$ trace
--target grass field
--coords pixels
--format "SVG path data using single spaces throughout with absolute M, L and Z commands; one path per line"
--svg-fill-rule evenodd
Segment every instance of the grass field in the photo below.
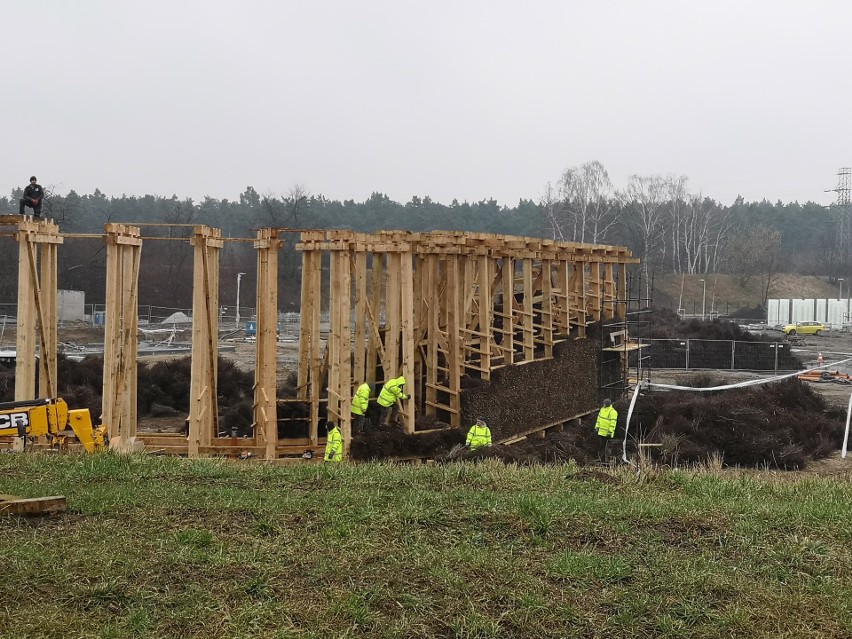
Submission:
M 0 454 L 0 492 L 26 496 L 67 495 L 69 512 L 43 518 L 0 517 L 0 635 L 4 637 L 463 637 L 709 637 L 852 637 L 852 481 L 845 479 L 764 473 L 657 471 L 638 476 L 628 469 L 597 474 L 571 466 L 520 468 L 487 463 L 408 467 L 375 464 L 289 467 L 143 456 L 44 456 Z

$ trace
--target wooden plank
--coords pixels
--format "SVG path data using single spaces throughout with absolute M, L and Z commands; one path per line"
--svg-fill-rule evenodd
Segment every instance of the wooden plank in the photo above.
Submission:
M 523 306 L 524 314 L 521 320 L 523 331 L 523 354 L 525 362 L 534 360 L 534 339 L 533 312 L 532 306 L 533 302 L 533 264 L 531 259 L 524 259 L 522 267 L 523 287 Z
M 460 271 L 459 256 L 448 256 L 446 260 L 447 336 L 449 344 L 447 355 L 447 366 L 449 370 L 449 384 L 451 408 L 451 425 L 455 427 L 461 427 L 461 401 L 460 394 L 461 378 L 463 362 L 460 329 L 464 315 L 463 302 L 459 281 Z
M 553 325 L 554 313 L 553 309 L 552 272 L 552 262 L 546 259 L 542 261 L 541 269 L 542 311 L 541 310 L 542 339 L 544 346 L 544 358 L 553 358 L 553 349 L 554 329 Z
M 481 335 L 479 342 L 479 358 L 483 373 L 482 379 L 489 380 L 490 376 L 492 344 L 492 323 L 493 304 L 492 291 L 492 281 L 493 263 L 491 258 L 486 255 L 478 258 L 478 322 Z
M 409 399 L 402 403 L 403 431 L 409 434 L 415 432 L 415 410 L 417 399 L 417 389 L 415 381 L 415 361 L 416 353 L 414 335 L 415 331 L 414 322 L 414 283 L 412 258 L 412 253 L 402 253 L 400 257 L 400 276 L 399 283 L 401 295 L 401 307 L 402 371 L 407 382 L 406 389 Z
M 338 332 L 340 345 L 339 352 L 339 374 L 338 383 L 334 386 L 340 394 L 339 406 L 339 421 L 344 447 L 344 458 L 348 458 L 351 441 L 351 401 L 354 391 L 353 384 L 352 366 L 351 324 L 352 294 L 351 252 L 341 252 L 339 259 L 340 272 L 339 277 L 341 283 L 339 307 Z
M 299 349 L 297 384 L 298 398 L 307 399 L 310 369 L 310 345 L 313 338 L 311 330 L 312 324 L 308 319 L 312 316 L 312 306 L 317 298 L 316 293 L 310 287 L 306 281 L 311 270 L 311 265 L 314 253 L 313 251 L 304 251 L 302 255 L 302 271 L 300 314 Z
M 370 296 L 367 310 L 370 324 L 373 328 L 368 334 L 368 341 L 366 363 L 366 380 L 372 387 L 376 388 L 376 371 L 378 359 L 378 349 L 380 344 L 378 328 L 377 324 L 381 307 L 384 275 L 384 255 L 374 254 L 371 257 L 370 288 Z
M 384 381 L 400 376 L 399 355 L 399 349 L 401 326 L 401 295 L 400 284 L 401 254 L 391 252 L 388 256 L 388 269 L 386 287 L 386 322 L 385 339 Z
M 322 261 L 322 254 L 315 251 L 311 266 L 311 270 L 308 283 L 311 288 L 312 294 L 317 297 L 312 307 L 311 324 L 311 332 L 314 337 L 311 344 L 310 359 L 310 396 L 311 402 L 309 436 L 313 442 L 317 442 L 319 437 L 319 415 L 320 399 L 324 381 L 324 356 L 322 349 L 320 334 L 321 328 L 321 303 L 323 292 Z M 329 354 L 326 348 L 325 355 Z
M 423 280 L 423 287 L 420 293 L 430 301 L 427 311 L 427 346 L 425 406 L 427 415 L 434 415 L 435 411 L 431 409 L 437 401 L 439 359 L 438 358 L 438 341 L 440 305 L 437 301 L 438 297 L 435 290 L 435 286 L 439 279 L 440 260 L 436 254 L 426 256 L 425 266 L 426 276 Z
M 355 327 L 353 357 L 353 386 L 357 387 L 366 377 L 365 363 L 366 359 L 366 326 L 367 306 L 369 302 L 367 294 L 367 253 L 360 251 L 354 255 L 354 271 L 353 276 L 355 284 Z
M 36 324 L 35 301 L 33 291 L 36 284 L 33 280 L 33 273 L 29 264 L 32 243 L 30 235 L 24 231 L 18 230 L 18 298 L 16 312 L 16 356 L 15 401 L 23 401 L 35 399 L 36 389 L 36 358 L 35 336 Z
M 0 515 L 36 515 L 60 512 L 66 511 L 66 498 L 63 496 L 55 496 L 31 498 L 22 498 L 9 495 L 0 495 Z

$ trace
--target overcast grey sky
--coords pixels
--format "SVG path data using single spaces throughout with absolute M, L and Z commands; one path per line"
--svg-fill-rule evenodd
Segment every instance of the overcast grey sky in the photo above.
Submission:
M 852 165 L 852 37 L 852 2 L 842 1 L 504 1 L 234 1 L 2 0 L 3 153 L 0 157 L 0 193 L 25 184 L 31 173 L 62 191 L 171 195 L 236 199 L 248 184 L 262 193 L 283 193 L 296 182 L 330 198 L 363 200 L 376 190 L 402 202 L 417 194 L 445 202 L 493 197 L 507 206 L 540 195 L 547 180 L 556 180 L 565 168 L 595 159 L 604 163 L 617 187 L 632 174 L 687 174 L 692 188 L 729 204 L 735 198 L 832 202 L 838 167 Z

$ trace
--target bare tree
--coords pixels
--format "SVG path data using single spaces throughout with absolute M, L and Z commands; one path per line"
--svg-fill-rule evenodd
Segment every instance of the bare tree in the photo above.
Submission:
M 754 277 L 762 277 L 761 283 L 763 302 L 767 299 L 774 281 L 777 275 L 781 248 L 781 234 L 776 230 L 763 226 L 757 226 L 750 229 L 734 234 L 727 246 L 726 255 L 730 270 L 736 277 L 739 284 L 745 288 Z
M 687 197 L 687 176 L 676 176 L 669 176 L 665 181 L 665 189 L 669 202 L 670 220 L 669 227 L 671 239 L 671 249 L 672 273 L 678 273 L 683 272 L 682 246 L 684 248 L 688 222 L 685 215 L 686 210 L 685 201 Z
M 279 228 L 302 228 L 311 222 L 308 211 L 311 194 L 303 184 L 297 183 L 290 188 L 285 196 L 279 197 L 274 193 L 269 193 L 262 198 L 261 204 L 271 226 Z
M 597 161 L 590 161 L 580 166 L 567 169 L 560 179 L 559 188 L 565 214 L 571 230 L 571 240 L 575 241 L 596 243 L 601 242 L 609 229 L 615 222 L 612 198 L 612 185 L 607 172 L 603 165 Z
M 548 181 L 545 187 L 545 192 L 539 197 L 539 206 L 544 216 L 547 229 L 551 234 L 553 239 L 563 241 L 566 239 L 564 230 L 565 220 L 564 218 L 562 204 L 551 182 Z
M 623 203 L 623 209 L 628 216 L 626 223 L 632 229 L 646 282 L 646 294 L 650 299 L 650 274 L 655 271 L 655 266 L 661 263 L 665 256 L 666 247 L 664 242 L 665 232 L 664 226 L 665 216 L 665 180 L 660 176 L 646 176 L 632 175 L 625 191 L 618 195 Z

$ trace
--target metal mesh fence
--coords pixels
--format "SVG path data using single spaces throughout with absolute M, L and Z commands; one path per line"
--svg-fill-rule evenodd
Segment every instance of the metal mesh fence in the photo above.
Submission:
M 730 370 L 757 371 L 793 371 L 801 369 L 803 362 L 792 352 L 790 344 L 782 342 L 751 342 L 726 340 L 678 339 L 651 339 L 645 356 L 650 356 L 650 367 L 655 368 Z

